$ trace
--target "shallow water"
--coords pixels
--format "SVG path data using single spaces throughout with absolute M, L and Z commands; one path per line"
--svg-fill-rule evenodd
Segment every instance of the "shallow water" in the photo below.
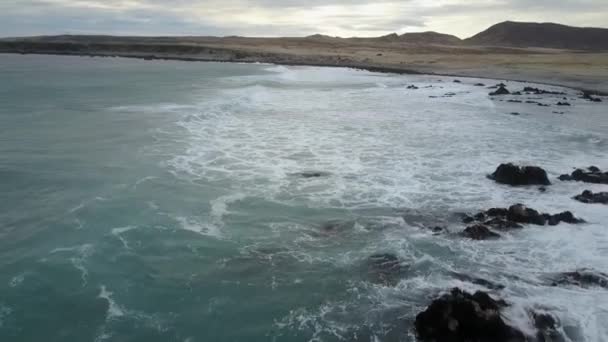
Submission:
M 504 290 L 490 292 L 513 303 L 506 314 L 511 323 L 529 330 L 525 310 L 542 308 L 558 316 L 571 341 L 603 341 L 608 339 L 608 292 L 601 288 L 547 287 L 546 275 L 584 267 L 608 272 L 608 211 L 605 206 L 581 204 L 570 198 L 583 190 L 606 191 L 608 186 L 558 182 L 556 176 L 590 164 L 608 169 L 608 106 L 579 100 L 575 91 L 565 89 L 570 107 L 555 107 L 562 96 L 543 96 L 538 100 L 552 107 L 492 100 L 486 88 L 473 86 L 480 81 L 491 85 L 497 81 L 463 79 L 460 84 L 447 77 L 386 75 L 345 69 L 64 57 L 0 55 L 0 341 L 413 341 L 412 320 L 439 293 L 457 285 L 471 291 L 482 287 L 455 279 L 452 272 L 470 274 L 506 285 Z M 581 226 L 527 227 L 495 241 L 478 242 L 461 239 L 454 234 L 434 235 L 419 225 L 445 225 L 453 234 L 465 228 L 453 217 L 456 212 L 470 212 L 522 202 L 544 212 L 572 211 L 589 222 Z M 505 161 L 544 166 L 555 181 L 545 194 L 531 188 L 498 186 L 484 177 Z M 365 262 L 376 253 L 397 254 L 406 270 L 395 284 L 378 284 L 371 279 Z M 509 89 L 519 89 L 525 85 L 509 81 Z M 413 83 L 421 89 L 406 90 Z

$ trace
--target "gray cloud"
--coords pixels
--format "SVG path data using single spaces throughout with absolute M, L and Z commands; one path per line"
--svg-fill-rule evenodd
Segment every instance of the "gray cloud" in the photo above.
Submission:
M 169 2 L 164 0 L 0 0 L 0 36 L 75 33 L 93 33 L 147 35 L 237 35 L 260 36 L 297 36 L 319 33 L 347 36 L 360 36 L 381 35 L 394 32 L 433 30 L 465 36 L 481 31 L 491 24 L 504 20 L 555 21 L 578 26 L 603 26 L 608 24 L 608 0 L 449 0 L 438 1 L 412 0 L 390 0 L 375 2 L 367 0 L 248 0 L 174 0 Z

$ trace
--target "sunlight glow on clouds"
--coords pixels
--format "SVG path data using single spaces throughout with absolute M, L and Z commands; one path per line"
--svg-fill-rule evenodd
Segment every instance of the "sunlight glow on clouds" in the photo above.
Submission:
M 399 33 L 432 30 L 467 37 L 501 21 L 508 20 L 533 21 L 549 21 L 581 26 L 606 26 L 608 22 L 608 0 L 393 0 L 382 1 L 356 0 L 205 0 L 15 0 L 0 0 L 0 36 L 75 33 L 92 33 L 152 35 L 226 35 L 263 36 L 300 36 L 318 33 L 342 36 L 377 36 L 395 32 Z

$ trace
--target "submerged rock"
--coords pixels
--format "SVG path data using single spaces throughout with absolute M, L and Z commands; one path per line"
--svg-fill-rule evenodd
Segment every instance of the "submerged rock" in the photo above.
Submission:
M 583 203 L 593 203 L 608 204 L 608 192 L 604 192 L 594 193 L 592 191 L 586 190 L 581 194 L 574 197 L 574 199 Z
M 569 175 L 565 174 L 560 176 L 559 179 L 563 181 L 580 181 L 589 183 L 600 184 L 608 184 L 608 172 L 603 172 L 598 168 L 594 166 L 590 166 L 586 171 L 582 169 L 578 169 L 573 172 Z
M 523 90 L 523 92 L 528 93 L 530 93 L 538 95 L 548 94 L 555 95 L 565 95 L 565 93 L 563 92 L 553 91 L 549 91 L 537 88 L 531 87 L 525 87 Z
M 483 87 L 486 85 L 483 83 L 477 83 L 475 84 L 474 85 L 474 86 Z
M 489 289 L 496 290 L 501 290 L 505 288 L 505 286 L 482 278 L 471 276 L 464 274 L 455 272 L 451 272 L 451 275 L 460 280 L 463 281 L 478 285 L 483 286 Z
M 473 226 L 468 227 L 460 234 L 463 236 L 475 240 L 479 240 L 496 239 L 501 237 L 499 234 L 492 231 L 485 225 L 478 224 Z
M 405 268 L 401 264 L 401 262 L 398 257 L 392 254 L 385 253 L 383 254 L 376 254 L 369 257 L 367 262 L 368 274 L 373 282 L 376 283 L 393 286 L 397 284 Z
M 589 92 L 583 92 L 583 95 L 582 93 L 581 98 L 592 102 L 602 102 L 601 98 L 595 97 Z
M 415 327 L 418 338 L 423 341 L 440 341 L 461 342 L 470 341 L 505 342 L 526 341 L 525 335 L 519 330 L 506 324 L 499 311 L 507 305 L 504 301 L 492 299 L 487 293 L 479 291 L 472 295 L 458 288 L 453 288 L 450 293 L 435 299 L 427 309 L 416 316 Z
M 304 178 L 315 178 L 326 177 L 330 175 L 328 172 L 316 171 L 306 171 L 298 173 L 296 175 L 301 177 Z
M 411 85 L 406 88 L 408 89 L 410 89 L 415 90 L 420 88 L 414 85 Z
M 572 285 L 580 287 L 597 287 L 608 288 L 608 274 L 597 272 L 587 269 L 583 269 L 572 272 L 567 272 L 558 274 L 553 277 L 552 282 L 552 286 L 567 285 Z
M 488 178 L 502 184 L 506 184 L 514 186 L 527 185 L 551 185 L 545 170 L 539 167 L 533 166 L 525 166 L 521 167 L 510 163 L 506 164 L 501 164 L 494 173 L 488 176 Z
M 500 85 L 497 90 L 488 94 L 491 96 L 502 95 L 509 95 L 510 93 L 510 92 L 504 85 Z

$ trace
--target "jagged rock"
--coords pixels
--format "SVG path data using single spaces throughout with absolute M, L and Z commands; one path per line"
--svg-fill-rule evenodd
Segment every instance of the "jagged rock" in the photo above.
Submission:
M 526 185 L 551 185 L 547 175 L 546 171 L 539 167 L 533 166 L 522 166 L 524 167 L 517 166 L 511 163 L 506 164 L 501 164 L 494 173 L 487 177 L 499 183 L 515 186 Z
M 526 341 L 525 335 L 519 330 L 506 324 L 500 315 L 500 310 L 506 306 L 506 302 L 492 299 L 487 293 L 479 291 L 472 295 L 458 288 L 453 288 L 450 293 L 435 299 L 427 309 L 416 316 L 415 327 L 418 338 L 422 341 L 477 342 L 505 342 Z
M 509 95 L 510 93 L 508 89 L 504 86 L 500 86 L 496 91 L 489 93 L 490 96 L 505 95 Z
M 577 218 L 569 211 L 566 211 L 555 215 L 543 214 L 549 225 L 553 226 L 557 225 L 561 222 L 564 222 L 572 224 L 576 224 L 585 223 L 585 221 L 581 219 Z
M 493 208 L 477 214 L 473 216 L 466 214 L 462 216 L 463 223 L 469 224 L 475 222 L 487 228 L 492 228 L 498 230 L 506 230 L 519 229 L 523 228 L 522 224 L 544 225 L 548 224 L 553 226 L 563 222 L 574 224 L 584 223 L 584 220 L 574 216 L 574 214 L 568 211 L 553 215 L 539 212 L 533 209 L 529 208 L 522 204 L 515 204 L 508 208 Z
M 533 209 L 529 208 L 522 204 L 517 204 L 510 207 L 507 214 L 507 219 L 514 222 L 531 224 L 540 225 L 546 225 L 546 217 L 537 211 Z
M 466 237 L 475 240 L 479 240 L 496 239 L 501 237 L 500 235 L 492 231 L 486 226 L 478 224 L 473 226 L 468 227 L 460 234 Z
M 559 274 L 554 276 L 552 282 L 552 286 L 567 285 L 572 285 L 582 287 L 597 287 L 608 288 L 608 274 L 593 271 L 588 269 L 583 269 L 572 272 L 568 272 Z
M 570 175 L 565 174 L 560 176 L 559 179 L 563 181 L 580 181 L 589 183 L 600 184 L 608 184 L 608 172 L 602 172 L 599 168 L 592 166 L 586 170 L 581 169 L 577 169 Z
M 411 85 L 407 87 L 407 89 L 411 89 L 415 90 L 420 88 L 414 85 Z
M 608 192 L 604 192 L 594 193 L 592 191 L 586 190 L 583 193 L 574 197 L 575 200 L 585 203 L 593 203 L 608 204 Z

